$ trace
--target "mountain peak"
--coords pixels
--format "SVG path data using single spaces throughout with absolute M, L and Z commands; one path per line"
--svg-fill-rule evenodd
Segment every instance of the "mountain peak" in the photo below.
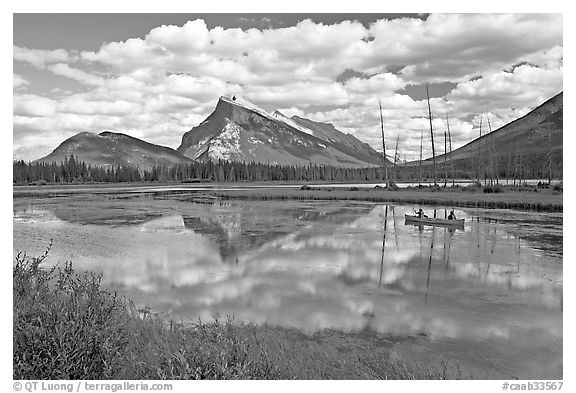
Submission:
M 182 142 L 177 150 L 182 154 L 194 160 L 221 160 L 244 162 L 256 162 L 286 165 L 306 165 L 313 164 L 352 167 L 380 166 L 381 158 L 373 149 L 331 127 L 327 130 L 320 130 L 319 123 L 308 122 L 311 126 L 297 122 L 278 111 L 270 113 L 239 95 L 230 97 L 222 96 L 213 112 L 201 123 L 183 135 Z
M 146 142 L 140 139 L 125 134 L 108 131 L 104 131 L 99 134 L 88 132 L 81 132 L 65 140 L 53 151 L 48 155 L 36 161 L 45 163 L 62 162 L 66 156 L 73 155 L 87 164 L 103 167 L 108 167 L 117 165 L 138 167 L 142 169 L 151 170 L 153 166 L 160 165 L 168 166 L 187 163 L 191 161 L 174 150 L 170 148 Z
M 101 136 L 111 135 L 115 135 L 118 134 L 118 133 L 111 130 L 105 130 L 101 132 L 98 134 Z
M 231 97 L 221 96 L 220 101 L 226 102 L 251 111 L 259 114 L 267 118 L 272 118 L 271 114 L 245 98 L 237 94 Z
M 98 134 L 98 136 L 114 140 L 128 139 L 133 140 L 139 140 L 139 139 L 124 133 L 116 132 L 108 130 L 107 130 Z

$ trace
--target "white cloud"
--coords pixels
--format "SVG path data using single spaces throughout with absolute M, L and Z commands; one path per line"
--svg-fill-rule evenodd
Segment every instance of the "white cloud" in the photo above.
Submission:
M 203 19 L 198 19 L 188 22 L 181 27 L 172 25 L 168 26 L 164 25 L 153 29 L 146 37 L 146 41 L 153 45 L 155 44 L 171 52 L 183 54 L 207 50 L 211 40 L 210 33 Z
M 361 78 L 355 77 L 346 81 L 344 85 L 347 91 L 357 95 L 362 99 L 371 94 L 380 96 L 387 95 L 393 95 L 395 91 L 402 89 L 406 86 L 407 82 L 398 76 L 390 73 L 380 73 L 382 74 L 377 74 L 369 78 Z
M 16 89 L 24 87 L 29 85 L 31 83 L 20 75 L 15 73 L 13 75 L 13 89 Z
M 548 49 L 562 43 L 562 14 L 431 14 L 426 21 L 415 19 L 399 19 L 391 21 L 380 20 L 371 26 L 370 33 L 375 37 L 374 41 L 366 42 L 364 68 L 371 69 L 379 69 L 381 64 L 405 64 L 413 66 L 412 80 L 417 82 L 450 80 L 460 81 L 477 74 L 492 71 L 514 62 L 522 55 L 535 51 Z
M 343 86 L 336 82 L 326 83 L 302 82 L 294 83 L 281 86 L 256 86 L 245 90 L 244 95 L 251 101 L 258 103 L 265 103 L 277 106 L 283 106 L 298 105 L 304 107 L 310 105 L 345 105 L 348 101 L 348 96 Z
M 50 99 L 29 94 L 18 94 L 14 96 L 13 107 L 13 113 L 15 116 L 36 117 L 48 117 L 54 115 L 55 113 L 56 102 Z
M 174 74 L 167 77 L 163 84 L 164 90 L 168 93 L 183 97 L 190 98 L 200 102 L 209 102 L 214 100 L 223 95 L 239 92 L 242 88 L 238 85 L 230 84 L 213 77 L 194 77 L 187 75 L 178 75 Z
M 522 65 L 509 72 L 502 71 L 487 75 L 483 78 L 458 84 L 456 88 L 449 93 L 448 99 L 453 102 L 456 109 L 462 112 L 485 111 L 515 107 L 524 107 L 542 103 L 563 89 L 563 71 L 562 67 L 550 69 Z
M 75 58 L 69 54 L 66 50 L 62 49 L 50 50 L 29 49 L 24 47 L 13 46 L 13 60 L 19 61 L 31 64 L 39 68 L 45 67 L 47 63 L 73 61 Z
M 117 116 L 126 115 L 134 111 L 138 107 L 134 104 L 126 101 L 97 101 L 83 100 L 75 98 L 76 99 L 67 99 L 58 105 L 58 111 L 61 113 L 68 113 L 92 115 L 96 114 Z
M 76 68 L 71 67 L 65 63 L 57 63 L 59 64 L 50 65 L 48 68 L 49 70 L 58 75 L 64 76 L 82 83 L 90 85 L 101 85 L 105 82 L 104 78 Z

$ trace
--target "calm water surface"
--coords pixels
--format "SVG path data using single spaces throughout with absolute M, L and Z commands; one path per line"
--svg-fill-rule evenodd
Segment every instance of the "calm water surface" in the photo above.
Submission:
M 47 264 L 71 260 L 77 269 L 104 272 L 103 284 L 133 299 L 137 305 L 148 305 L 160 314 L 178 320 L 205 320 L 232 315 L 238 320 L 293 327 L 309 333 L 328 328 L 350 331 L 375 332 L 411 340 L 399 340 L 394 355 L 406 360 L 452 359 L 483 378 L 562 378 L 562 214 L 476 209 L 456 209 L 457 217 L 466 219 L 464 230 L 405 225 L 404 215 L 421 206 L 362 202 L 242 201 L 219 201 L 196 191 L 102 194 L 87 193 L 14 196 L 13 251 L 24 250 L 29 254 L 40 254 L 53 238 L 53 246 Z M 445 208 L 435 206 L 437 216 L 444 217 Z M 431 217 L 435 207 L 423 207 Z

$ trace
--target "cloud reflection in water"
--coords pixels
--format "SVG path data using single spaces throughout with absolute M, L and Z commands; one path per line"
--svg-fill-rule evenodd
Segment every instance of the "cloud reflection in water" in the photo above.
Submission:
M 425 334 L 432 340 L 457 340 L 471 342 L 515 342 L 519 345 L 546 337 L 547 342 L 562 340 L 562 270 L 557 257 L 545 255 L 511 233 L 510 225 L 467 222 L 465 231 L 404 225 L 404 213 L 412 211 L 413 206 L 395 206 L 387 211 L 385 206 L 359 204 L 331 210 L 319 204 L 296 204 L 273 202 L 233 202 L 211 206 L 190 204 L 172 214 L 134 226 L 114 227 L 64 222 L 58 233 L 59 256 L 73 250 L 75 266 L 103 271 L 105 285 L 121 291 L 138 303 L 145 304 L 178 320 L 209 319 L 215 316 L 234 315 L 236 319 L 298 328 L 307 333 L 329 327 L 346 331 L 367 329 L 390 334 Z M 35 215 L 29 211 L 15 214 L 15 248 L 19 231 L 44 231 L 29 217 Z M 36 209 L 38 217 L 53 217 L 44 211 Z M 385 218 L 386 222 L 386 243 L 382 260 Z M 461 211 L 458 216 L 468 218 L 467 212 Z M 79 246 L 78 239 L 91 239 Z

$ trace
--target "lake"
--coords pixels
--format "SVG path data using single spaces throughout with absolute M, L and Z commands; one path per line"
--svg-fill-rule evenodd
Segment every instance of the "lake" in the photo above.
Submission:
M 447 207 L 440 207 L 349 201 L 221 201 L 202 191 L 178 190 L 142 190 L 82 191 L 71 194 L 55 191 L 13 195 L 13 250 L 40 255 L 53 239 L 47 265 L 72 260 L 76 269 L 103 272 L 103 285 L 133 300 L 138 307 L 147 305 L 162 316 L 180 321 L 209 320 L 233 315 L 235 320 L 278 325 L 312 333 L 325 329 L 372 333 L 411 338 L 397 341 L 393 351 L 399 359 L 422 361 L 442 359 L 457 363 L 480 378 L 562 379 L 562 247 L 562 214 L 480 209 L 455 209 L 457 216 L 466 220 L 464 229 L 406 225 L 403 215 L 421 206 L 429 216 L 444 217 Z

